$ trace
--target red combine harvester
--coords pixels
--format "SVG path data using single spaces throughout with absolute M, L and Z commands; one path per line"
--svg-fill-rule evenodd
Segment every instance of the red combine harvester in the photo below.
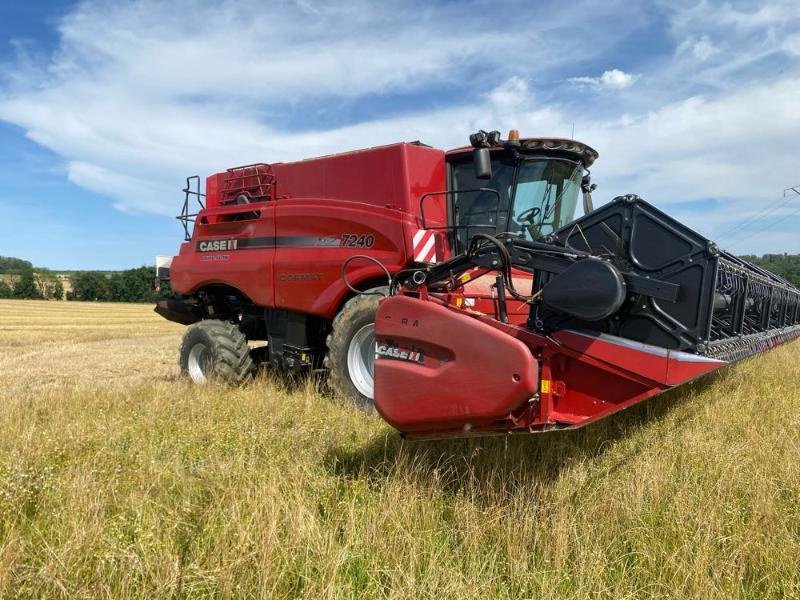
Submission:
M 179 254 L 159 272 L 183 298 L 159 301 L 156 311 L 169 319 L 189 325 L 181 351 L 182 370 L 200 384 L 213 377 L 240 383 L 251 376 L 258 361 L 292 372 L 326 367 L 333 387 L 363 408 L 375 408 L 391 425 L 410 437 L 458 436 L 581 426 L 720 367 L 800 336 L 800 291 L 779 277 L 717 249 L 716 245 L 634 196 L 623 196 L 593 211 L 588 170 L 598 153 L 578 141 L 555 139 L 521 139 L 513 130 L 506 141 L 497 132 L 472 134 L 470 146 L 445 153 L 418 143 L 388 146 L 292 163 L 240 167 L 208 177 L 204 197 L 197 178 L 189 178 L 182 216 L 187 236 Z M 585 215 L 575 221 L 574 212 L 582 191 Z M 202 208 L 193 215 L 188 205 L 194 196 Z M 248 341 L 267 341 L 266 346 L 251 349 Z

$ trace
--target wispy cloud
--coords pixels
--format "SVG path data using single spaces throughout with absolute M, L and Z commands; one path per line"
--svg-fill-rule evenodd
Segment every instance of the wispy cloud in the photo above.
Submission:
M 31 139 L 64 157 L 71 181 L 113 198 L 120 209 L 173 212 L 171 192 L 184 172 L 208 172 L 255 160 L 284 160 L 422 135 L 411 123 L 421 112 L 414 98 L 365 122 L 354 107 L 364 103 L 380 106 L 384 99 L 415 97 L 444 105 L 461 115 L 461 105 L 481 106 L 487 93 L 506 94 L 506 100 L 495 96 L 493 105 L 509 101 L 520 89 L 491 92 L 504 80 L 512 81 L 516 68 L 525 68 L 525 76 L 541 76 L 567 59 L 555 44 L 571 17 L 558 10 L 545 25 L 534 26 L 535 19 L 496 18 L 492 24 L 505 30 L 502 36 L 472 15 L 481 5 L 412 6 L 406 3 L 289 4 L 235 3 L 165 3 L 146 1 L 131 3 L 84 2 L 59 23 L 59 50 L 44 62 L 34 60 L 32 52 L 21 52 L 16 65 L 7 65 L 6 89 L 0 98 L 0 118 L 23 127 Z M 322 112 L 329 127 L 321 131 L 291 116 Z M 462 128 L 436 138 L 460 142 L 468 131 Z M 444 91 L 461 100 L 436 101 Z M 428 116 L 418 116 L 421 129 L 428 130 Z M 509 53 L 509 39 L 514 39 L 517 52 Z M 538 43 L 552 39 L 554 44 L 540 48 Z M 533 17 L 520 5 L 518 15 Z M 485 123 L 476 112 L 470 121 Z M 535 62 L 520 57 L 534 55 Z
M 567 79 L 571 83 L 581 85 L 585 85 L 598 88 L 622 90 L 628 88 L 635 83 L 639 76 L 635 74 L 627 73 L 619 69 L 611 69 L 603 72 L 600 76 L 596 77 L 583 76 L 579 77 L 574 77 Z
M 800 69 L 797 64 L 800 9 L 795 2 L 772 1 L 748 11 L 726 4 L 664 4 L 659 15 L 672 47 L 633 57 L 623 44 L 625 32 L 657 18 L 636 16 L 646 9 L 621 2 L 585 2 L 567 11 L 515 2 L 488 18 L 487 4 L 327 3 L 163 3 L 146 0 L 132 3 L 83 2 L 58 23 L 59 49 L 45 58 L 27 44 L 18 43 L 18 61 L 3 68 L 0 118 L 24 128 L 28 137 L 63 157 L 70 181 L 108 197 L 122 210 L 174 214 L 176 190 L 185 174 L 214 172 L 236 164 L 292 159 L 413 138 L 444 147 L 459 145 L 476 128 L 518 128 L 525 134 L 568 135 L 574 125 L 577 136 L 601 150 L 594 177 L 601 185 L 600 199 L 630 191 L 677 207 L 695 199 L 717 198 L 730 209 L 696 216 L 695 226 L 719 232 L 739 211 L 763 205 L 796 179 L 796 141 L 800 135 Z M 597 27 L 597 23 L 626 22 L 627 28 Z
M 676 51 L 678 55 L 688 54 L 693 59 L 701 63 L 706 61 L 719 53 L 720 49 L 712 42 L 708 35 L 703 35 L 698 38 L 694 37 L 689 37 L 679 44 Z

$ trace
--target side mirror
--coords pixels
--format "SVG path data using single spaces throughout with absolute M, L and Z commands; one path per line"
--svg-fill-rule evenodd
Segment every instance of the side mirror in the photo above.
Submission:
M 588 173 L 583 176 L 581 183 L 581 190 L 583 194 L 583 201 L 584 215 L 594 211 L 592 197 L 592 192 L 597 188 L 596 184 L 592 184 L 590 174 Z
M 488 148 L 475 148 L 473 152 L 474 173 L 476 178 L 485 180 L 492 178 L 492 172 L 490 152 Z

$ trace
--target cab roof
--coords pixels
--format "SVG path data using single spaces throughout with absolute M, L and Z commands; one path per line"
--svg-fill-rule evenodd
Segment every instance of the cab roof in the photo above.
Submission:
M 524 150 L 529 150 L 547 152 L 560 152 L 572 154 L 581 160 L 586 168 L 590 167 L 599 156 L 598 152 L 589 146 L 579 141 L 567 138 L 536 137 L 538 138 L 524 138 L 520 139 L 520 148 Z M 474 149 L 470 145 L 457 148 L 446 151 L 446 156 L 451 156 L 468 153 Z M 503 145 L 489 148 L 490 151 L 499 151 L 504 149 Z

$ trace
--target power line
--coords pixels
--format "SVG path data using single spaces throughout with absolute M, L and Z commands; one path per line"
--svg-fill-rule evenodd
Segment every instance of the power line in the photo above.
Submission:
M 779 216 L 779 219 L 765 226 L 760 228 L 753 231 L 748 235 L 739 238 L 733 242 L 733 246 L 735 246 L 746 240 L 751 238 L 765 230 L 769 229 L 776 224 L 781 221 L 792 217 L 796 215 L 800 214 L 800 207 L 798 209 L 786 215 Z
M 761 211 L 751 218 L 721 234 L 717 239 L 725 239 L 731 237 L 735 234 L 748 229 L 753 225 L 761 221 L 765 218 L 771 215 L 776 211 L 796 199 L 796 196 L 791 195 L 787 196 L 786 192 L 791 191 L 800 196 L 799 186 L 784 189 L 783 201 L 772 205 Z

